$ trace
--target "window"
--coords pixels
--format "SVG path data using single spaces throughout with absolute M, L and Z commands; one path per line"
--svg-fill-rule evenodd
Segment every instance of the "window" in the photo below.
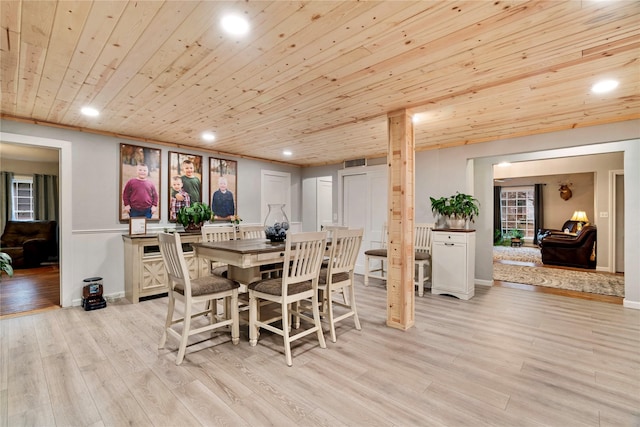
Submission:
M 514 229 L 519 229 L 523 231 L 525 239 L 533 239 L 535 231 L 534 230 L 534 186 L 524 186 L 520 187 L 503 187 L 501 191 L 501 230 L 504 236 Z
M 12 182 L 13 219 L 19 221 L 29 221 L 34 219 L 33 194 L 33 179 L 30 177 L 21 177 L 15 176 Z

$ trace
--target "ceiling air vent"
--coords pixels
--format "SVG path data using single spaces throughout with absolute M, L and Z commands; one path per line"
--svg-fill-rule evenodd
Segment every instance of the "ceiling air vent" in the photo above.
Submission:
M 360 159 L 356 159 L 344 161 L 344 168 L 357 167 L 362 166 L 366 166 L 367 162 L 365 157 Z

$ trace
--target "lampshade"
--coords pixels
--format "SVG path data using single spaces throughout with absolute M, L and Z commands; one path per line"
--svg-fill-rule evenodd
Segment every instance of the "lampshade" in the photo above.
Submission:
M 585 211 L 575 211 L 571 219 L 573 221 L 577 221 L 585 223 L 588 223 L 589 221 Z

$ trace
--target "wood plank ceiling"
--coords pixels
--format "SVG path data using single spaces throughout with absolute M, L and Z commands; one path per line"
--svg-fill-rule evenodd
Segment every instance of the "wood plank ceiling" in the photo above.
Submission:
M 386 114 L 407 107 L 421 120 L 415 127 L 417 151 L 640 118 L 640 1 L 294 1 L 13 1 L 1 0 L 1 111 L 4 118 L 68 127 L 222 153 L 307 166 L 338 163 L 351 158 L 386 156 L 387 141 Z M 224 35 L 218 24 L 223 13 L 231 10 L 250 19 L 251 31 L 246 37 Z M 596 95 L 589 88 L 600 78 L 616 78 L 621 84 L 612 94 Z M 98 118 L 83 117 L 79 109 L 87 104 L 102 111 Z M 215 131 L 216 142 L 203 142 L 202 131 Z M 294 152 L 289 158 L 282 155 L 285 148 Z

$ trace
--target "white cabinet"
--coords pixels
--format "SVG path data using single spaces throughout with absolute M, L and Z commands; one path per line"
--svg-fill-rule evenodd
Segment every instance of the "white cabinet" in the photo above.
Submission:
M 433 229 L 432 256 L 432 284 L 431 293 L 436 294 L 448 294 L 466 300 L 474 296 L 475 245 L 475 230 L 453 230 L 449 229 L 437 230 Z

